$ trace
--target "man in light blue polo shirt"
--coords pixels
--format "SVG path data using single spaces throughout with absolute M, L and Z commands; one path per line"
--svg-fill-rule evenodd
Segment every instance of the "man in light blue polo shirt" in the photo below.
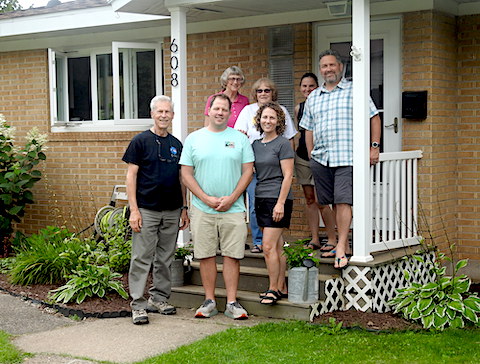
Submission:
M 216 252 L 219 244 L 223 255 L 223 273 L 227 294 L 227 303 L 224 314 L 234 319 L 248 319 L 248 313 L 238 302 L 236 297 L 240 270 L 239 260 L 244 257 L 244 246 L 247 234 L 243 193 L 252 179 L 254 155 L 247 137 L 242 133 L 227 126 L 231 105 L 230 99 L 225 94 L 218 94 L 212 98 L 209 110 L 209 125 L 192 133 L 186 138 L 180 162 L 183 183 L 193 194 L 191 227 L 194 244 L 194 257 L 200 260 L 200 271 L 205 292 L 205 301 L 195 314 L 196 318 L 208 318 L 218 313 L 215 301 L 215 289 L 217 272 L 216 263 Z
M 318 201 L 322 205 L 333 204 L 338 232 L 338 241 L 335 251 L 335 268 L 343 268 L 348 265 L 348 257 L 351 253 L 348 243 L 348 235 L 352 217 L 353 191 L 353 92 L 352 83 L 343 78 L 343 64 L 339 53 L 330 49 L 320 53 L 319 62 L 320 73 L 324 80 L 322 86 L 312 91 L 305 103 L 304 113 L 300 124 L 306 131 L 306 143 L 309 154 L 311 167 L 314 178 Z M 370 164 L 378 163 L 381 131 L 381 121 L 373 101 L 370 98 Z

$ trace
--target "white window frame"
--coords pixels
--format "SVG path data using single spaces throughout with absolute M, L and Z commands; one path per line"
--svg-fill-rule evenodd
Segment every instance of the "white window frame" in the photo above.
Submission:
M 156 93 L 157 95 L 161 94 L 163 87 L 163 74 L 162 47 L 160 43 L 112 42 L 111 48 L 109 47 L 75 51 L 74 55 L 77 57 L 82 55 L 90 57 L 91 75 L 92 120 L 80 121 L 69 121 L 69 112 L 68 73 L 67 61 L 69 54 L 52 49 L 48 49 L 49 74 L 50 88 L 50 106 L 51 132 L 105 132 L 128 131 L 137 131 L 144 130 L 153 125 L 153 121 L 149 118 L 135 119 L 136 118 L 120 119 L 120 98 L 119 75 L 119 48 L 144 49 L 151 49 L 155 51 L 155 71 Z M 114 120 L 98 120 L 97 68 L 97 63 L 96 56 L 101 54 L 112 54 L 113 88 L 113 96 L 114 116 Z M 56 73 L 58 60 L 61 60 L 64 71 L 67 73 L 63 78 L 63 111 L 66 120 L 58 120 L 58 106 L 57 95 L 58 91 L 55 85 L 57 85 L 57 77 Z M 129 87 L 124 90 L 130 90 Z

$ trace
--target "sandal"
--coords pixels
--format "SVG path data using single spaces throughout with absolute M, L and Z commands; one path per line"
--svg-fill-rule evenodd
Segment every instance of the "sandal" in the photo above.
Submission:
M 320 247 L 320 250 L 323 252 L 329 252 L 335 249 L 336 247 L 336 245 L 328 244 L 330 243 L 326 243 L 324 244 Z
M 250 250 L 251 253 L 262 253 L 263 251 L 262 246 L 260 245 L 254 245 Z
M 321 247 L 319 245 L 311 243 L 310 242 L 307 246 L 307 248 L 309 248 L 315 250 L 319 250 Z
M 268 290 L 264 292 L 265 294 L 262 298 L 261 296 L 260 304 L 269 305 L 273 305 L 277 303 L 278 299 L 278 291 Z
M 348 256 L 344 255 L 341 257 L 336 257 L 335 260 L 334 268 L 341 269 L 343 269 L 347 267 L 349 262 L 347 257 Z
M 264 299 L 262 298 L 271 297 L 267 295 L 270 294 L 268 293 L 275 295 L 275 296 L 277 300 L 281 299 L 281 296 L 280 291 L 268 290 L 265 291 L 259 294 L 259 298 Z
M 334 258 L 336 254 L 336 250 L 334 249 L 333 249 L 329 251 L 326 251 L 323 253 L 321 255 L 322 258 Z
M 288 298 L 288 292 L 285 293 L 280 291 L 280 290 L 277 291 L 278 295 L 278 299 L 287 298 Z

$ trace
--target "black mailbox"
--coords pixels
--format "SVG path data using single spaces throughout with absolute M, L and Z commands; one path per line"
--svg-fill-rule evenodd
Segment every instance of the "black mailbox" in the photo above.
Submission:
M 422 120 L 426 119 L 427 115 L 427 91 L 403 91 L 402 94 L 402 118 Z

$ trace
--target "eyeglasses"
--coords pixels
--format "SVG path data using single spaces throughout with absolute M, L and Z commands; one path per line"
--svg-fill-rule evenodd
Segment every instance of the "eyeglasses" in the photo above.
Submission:
M 239 83 L 243 82 L 243 78 L 241 77 L 228 77 L 228 81 L 233 83 L 234 82 L 239 82 Z
M 256 92 L 258 94 L 264 93 L 263 92 L 268 94 L 269 93 L 273 90 L 270 89 L 257 89 Z
M 161 162 L 171 163 L 175 163 L 178 158 L 176 148 L 172 147 L 170 143 L 169 149 L 171 159 L 164 158 L 162 155 L 161 149 L 161 144 L 160 140 L 156 139 L 155 138 L 157 145 L 157 149 L 158 157 Z

